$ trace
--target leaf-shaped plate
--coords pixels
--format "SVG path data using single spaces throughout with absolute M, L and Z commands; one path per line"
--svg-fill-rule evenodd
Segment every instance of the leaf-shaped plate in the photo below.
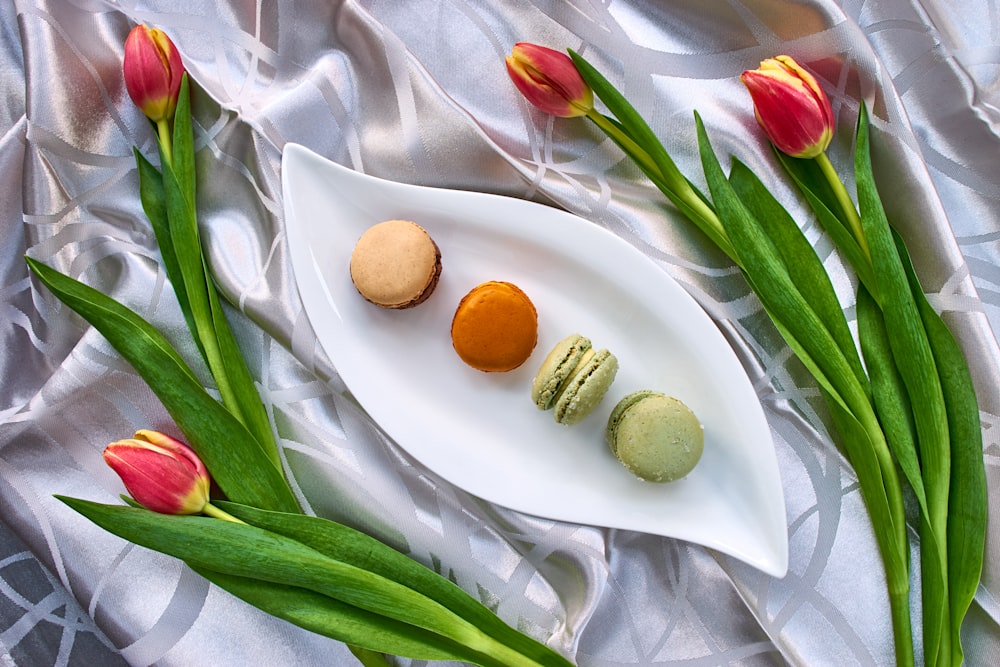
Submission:
M 576 523 L 641 531 L 683 539 L 727 553 L 777 577 L 786 574 L 788 542 L 783 494 L 770 430 L 748 378 L 722 334 L 695 301 L 650 259 L 612 233 L 567 212 L 515 198 L 402 184 L 362 175 L 323 158 L 296 144 L 284 148 L 282 174 L 286 229 L 296 282 L 307 314 L 326 353 L 360 404 L 401 447 L 444 479 L 484 499 L 529 514 Z M 686 478 L 666 485 L 641 482 L 616 461 L 603 440 L 606 421 L 614 404 L 627 393 L 647 387 L 679 397 L 693 409 L 705 426 L 705 450 L 699 465 Z M 349 276 L 349 259 L 357 239 L 370 225 L 393 218 L 411 219 L 427 229 L 442 250 L 443 272 L 434 294 L 419 307 L 398 311 L 381 309 L 361 299 Z M 534 301 L 539 315 L 539 341 L 529 361 L 509 373 L 481 373 L 463 364 L 450 345 L 450 325 L 457 303 L 473 286 L 488 280 L 512 281 Z M 566 427 L 533 406 L 529 385 L 542 359 L 557 341 L 575 331 L 617 354 L 620 373 L 599 408 L 581 423 Z

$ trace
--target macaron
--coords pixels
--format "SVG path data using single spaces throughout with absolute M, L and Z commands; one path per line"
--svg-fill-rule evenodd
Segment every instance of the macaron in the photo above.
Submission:
M 595 351 L 590 340 L 579 334 L 571 334 L 556 344 L 542 363 L 532 382 L 531 396 L 537 407 L 542 410 L 552 409 L 555 421 L 562 424 L 571 425 L 581 421 L 594 410 L 604 397 L 613 382 L 618 370 L 618 359 L 606 349 Z
M 612 452 L 629 471 L 641 479 L 652 482 L 670 482 L 680 479 L 691 472 L 702 457 L 704 446 L 704 429 L 696 415 L 679 399 L 652 390 L 640 390 L 625 396 L 614 408 L 609 418 L 606 430 L 606 438 Z
M 452 343 L 457 355 L 468 365 L 483 372 L 506 372 L 521 366 L 530 356 L 537 342 L 537 311 L 530 298 L 517 285 L 502 281 L 489 281 L 477 285 L 460 300 L 453 317 L 451 328 Z
M 422 303 L 432 294 L 438 283 L 442 268 L 440 249 L 426 230 L 414 222 L 405 220 L 388 220 L 368 228 L 357 241 L 350 258 L 350 275 L 356 288 L 363 298 L 380 307 L 390 309 L 406 309 Z

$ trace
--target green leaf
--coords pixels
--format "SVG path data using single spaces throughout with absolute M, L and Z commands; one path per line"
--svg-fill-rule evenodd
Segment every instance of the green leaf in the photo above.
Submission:
M 182 81 L 175 118 L 171 161 L 165 157 L 166 152 L 161 145 L 163 199 L 169 224 L 169 244 L 176 258 L 171 282 L 180 286 L 188 301 L 194 326 L 191 331 L 197 341 L 226 406 L 247 428 L 264 450 L 275 468 L 281 471 L 281 463 L 270 421 L 243 356 L 229 325 L 203 252 L 196 212 L 196 173 L 188 80 L 186 74 Z
M 488 609 L 455 584 L 381 542 L 357 530 L 325 519 L 296 514 L 269 512 L 231 503 L 218 503 L 219 508 L 250 524 L 296 540 L 322 553 L 338 560 L 375 573 L 428 596 L 471 623 L 487 635 L 544 665 L 562 666 L 571 664 L 550 648 L 513 629 Z
M 394 622 L 388 625 L 401 632 L 403 623 L 427 632 L 409 634 L 413 641 L 420 635 L 463 660 L 488 667 L 538 664 L 514 650 L 495 641 L 470 623 L 433 599 L 376 573 L 330 557 L 296 540 L 244 523 L 194 516 L 165 515 L 125 506 L 109 506 L 78 499 L 59 497 L 64 503 L 105 529 L 131 542 L 181 559 L 197 570 L 305 589 Z M 366 643 L 359 635 L 351 643 L 375 650 L 386 651 L 377 642 L 377 633 L 383 630 L 376 624 Z M 364 621 L 363 615 L 354 615 L 354 624 Z M 306 604 L 305 597 L 300 597 L 293 602 Z M 240 586 L 239 582 L 230 582 L 234 589 Z
M 954 336 L 926 298 L 901 237 L 895 233 L 894 239 L 931 346 L 941 381 L 949 426 L 951 465 L 948 508 L 947 541 L 951 645 L 952 661 L 957 665 L 962 663 L 961 626 L 978 588 L 982 573 L 987 523 L 987 497 L 981 421 L 977 397 L 967 362 Z
M 163 189 L 162 174 L 135 148 L 134 152 L 140 184 L 140 198 L 144 211 L 152 226 L 167 276 L 170 281 L 190 331 L 195 331 L 195 324 L 190 305 L 184 285 L 170 232 Z M 199 350 L 204 357 L 201 341 L 195 337 Z
M 351 645 L 348 646 L 354 656 L 359 660 L 364 667 L 392 667 L 385 654 L 377 652 Z
M 667 151 L 646 122 L 638 112 L 617 89 L 593 66 L 575 51 L 569 49 L 569 54 L 585 82 L 592 88 L 594 93 L 608 108 L 614 119 L 595 112 L 588 116 L 623 150 L 670 201 L 726 254 L 733 257 L 729 241 L 716 223 L 715 216 L 708 201 L 679 170 Z
M 356 646 L 366 647 L 365 651 L 376 651 L 423 660 L 465 660 L 464 652 L 460 649 L 451 649 L 447 640 L 432 632 L 349 605 L 327 596 L 303 588 L 221 573 L 195 566 L 194 571 L 226 591 L 269 614 L 321 635 Z
M 205 279 L 209 286 L 208 291 L 212 325 L 218 343 L 222 364 L 243 422 L 267 454 L 274 466 L 281 471 L 282 466 L 270 419 L 263 404 L 241 350 L 230 327 L 221 301 L 212 280 L 207 264 L 204 264 Z
M 174 119 L 172 145 L 171 149 L 172 159 L 162 161 L 165 169 L 168 165 L 176 175 L 181 189 L 180 193 L 193 219 L 196 208 L 196 174 L 191 105 L 190 98 L 190 81 L 186 71 L 182 77 Z
M 28 265 L 53 294 L 94 326 L 135 369 L 161 401 L 189 443 L 202 459 L 225 494 L 232 500 L 259 507 L 290 512 L 298 511 L 298 504 L 282 473 L 274 468 L 266 454 L 242 424 L 205 390 L 181 357 L 158 331 L 134 312 L 107 296 L 30 258 L 26 258 Z
M 877 288 L 869 259 L 862 250 L 851 231 L 849 223 L 845 220 L 836 196 L 815 160 L 793 158 L 774 148 L 777 158 L 805 198 L 820 224 L 833 241 L 870 293 L 877 294 Z
M 853 413 L 859 415 L 870 408 L 867 395 L 867 387 L 861 384 L 840 348 L 792 279 L 774 244 L 741 201 L 726 177 L 713 151 L 700 117 L 696 114 L 699 143 L 703 167 L 716 208 L 755 292 L 774 319 L 778 318 L 787 329 L 801 344 Z M 810 289 L 812 285 L 801 285 L 802 289 Z
M 910 605 L 910 578 L 909 545 L 904 515 L 901 488 L 891 461 L 887 463 L 877 454 L 886 447 L 871 440 L 872 434 L 849 412 L 844 410 L 839 402 L 827 400 L 834 426 L 840 436 L 839 440 L 858 477 L 863 499 L 872 523 L 873 533 L 884 562 L 897 666 L 907 666 L 915 664 Z
M 648 153 L 659 168 L 663 179 L 670 185 L 686 180 L 655 134 L 639 113 L 627 100 L 603 75 L 578 53 L 570 49 L 569 54 L 581 76 L 617 120 L 620 127 L 624 128 L 631 138 Z
M 950 617 L 947 572 L 948 564 L 946 535 L 947 531 L 949 487 L 951 478 L 950 445 L 947 416 L 938 372 L 922 320 L 911 291 L 874 179 L 871 163 L 867 112 L 863 104 L 859 115 L 855 167 L 862 227 L 870 249 L 873 269 L 886 328 L 892 333 L 889 339 L 892 354 L 912 404 L 928 512 L 922 541 L 926 543 L 930 537 L 936 548 L 933 554 L 926 548 L 921 548 L 923 595 L 925 661 L 934 666 L 941 659 L 950 660 Z
M 906 479 L 915 493 L 921 512 L 927 514 L 927 502 L 922 480 L 911 404 L 905 387 L 897 369 L 892 355 L 889 332 L 886 328 L 882 313 L 874 299 L 864 286 L 859 286 L 857 300 L 857 311 L 860 343 L 871 381 L 875 406 L 888 443 Z
M 868 381 L 858 355 L 855 343 L 841 305 L 828 274 L 812 245 L 787 211 L 752 171 L 742 161 L 734 160 L 730 176 L 730 181 L 736 194 L 773 244 L 792 282 L 797 285 L 809 287 L 800 291 L 837 344 L 858 380 L 862 385 Z
M 846 453 L 857 474 L 879 544 L 889 584 L 894 634 L 901 656 L 912 652 L 909 614 L 908 589 L 908 547 L 901 487 L 887 446 L 870 402 L 868 386 L 861 383 L 838 345 L 800 291 L 810 289 L 811 285 L 796 286 L 773 243 L 735 193 L 713 151 L 700 118 L 696 113 L 699 146 L 704 170 L 714 202 L 751 285 L 780 331 L 818 377 L 825 378 L 834 391 L 827 403 L 842 435 Z

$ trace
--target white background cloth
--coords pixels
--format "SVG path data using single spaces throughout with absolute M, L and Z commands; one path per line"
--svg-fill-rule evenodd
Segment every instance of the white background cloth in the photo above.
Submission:
M 980 398 L 991 512 L 984 577 L 964 630 L 969 665 L 993 664 L 1000 651 L 1000 424 L 1000 356 L 995 335 L 1000 318 L 1000 8 L 996 0 L 603 0 L 222 1 L 0 1 L 0 262 L 0 503 L 0 654 L 5 664 L 311 665 L 352 664 L 347 648 L 268 617 L 206 583 L 175 560 L 134 547 L 98 529 L 53 499 L 56 493 L 115 503 L 123 487 L 99 455 L 104 446 L 143 427 L 175 432 L 153 394 L 102 338 L 27 276 L 26 253 L 125 302 L 166 332 L 189 355 L 193 352 L 139 202 L 132 147 L 155 159 L 153 132 L 126 95 L 120 65 L 125 36 L 137 22 L 162 28 L 177 43 L 195 84 L 200 219 L 212 266 L 234 310 L 233 323 L 272 415 L 294 485 L 311 511 L 362 528 L 452 579 L 516 627 L 553 645 L 581 665 L 888 665 L 893 658 L 882 569 L 853 474 L 831 442 L 817 390 L 775 333 L 737 272 L 675 213 L 620 153 L 584 120 L 552 120 L 529 107 L 508 81 L 502 60 L 517 40 L 582 51 L 643 113 L 686 173 L 699 182 L 692 111 L 700 111 L 720 155 L 735 154 L 761 174 L 801 221 L 849 301 L 850 278 L 774 163 L 737 75 L 765 58 L 785 52 L 816 71 L 839 118 L 830 158 L 846 172 L 860 97 L 872 108 L 876 172 L 891 215 L 906 238 L 932 301 L 956 332 L 973 369 Z M 528 517 L 484 502 L 440 480 L 385 437 L 354 403 L 318 343 L 298 299 L 283 229 L 280 160 L 287 142 L 295 142 L 359 171 L 398 181 L 496 193 L 557 204 L 628 240 L 680 282 L 725 332 L 754 384 L 772 430 L 786 497 L 791 569 L 784 579 L 770 578 L 731 558 L 681 541 Z

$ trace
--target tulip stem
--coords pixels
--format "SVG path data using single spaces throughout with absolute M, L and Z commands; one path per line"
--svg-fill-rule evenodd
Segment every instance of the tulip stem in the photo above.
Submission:
M 210 503 L 206 503 L 206 504 L 202 511 L 204 515 L 235 523 L 244 524 L 245 522 L 235 517 Z
M 740 261 L 731 245 L 726 232 L 717 214 L 696 192 L 680 171 L 669 162 L 672 172 L 666 175 L 650 154 L 617 125 L 604 115 L 593 109 L 586 116 L 623 149 L 625 153 L 638 163 L 642 171 L 659 184 L 664 184 L 678 200 L 688 207 L 687 216 L 705 232 L 731 260 L 740 266 Z
M 843 183 L 825 152 L 822 152 L 814 158 L 831 188 L 850 226 L 851 231 L 866 259 L 870 261 L 871 257 L 868 243 L 863 231 L 860 217 L 852 200 Z
M 161 119 L 156 123 L 159 142 L 165 158 L 172 166 L 172 138 L 168 119 Z

